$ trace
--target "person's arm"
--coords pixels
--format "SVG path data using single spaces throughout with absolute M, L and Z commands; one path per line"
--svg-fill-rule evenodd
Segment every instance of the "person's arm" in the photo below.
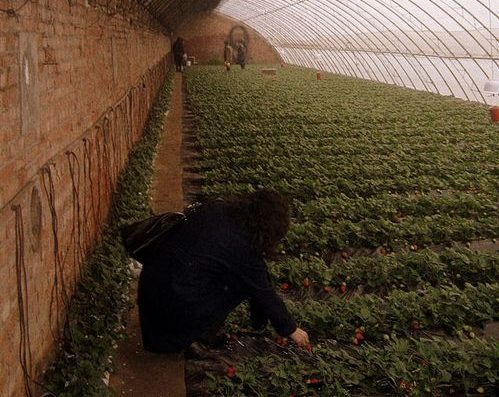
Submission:
M 305 331 L 297 327 L 295 321 L 289 313 L 283 301 L 276 293 L 270 279 L 265 263 L 262 261 L 258 261 L 253 265 L 245 265 L 240 268 L 240 275 L 250 292 L 250 312 L 252 324 L 257 329 L 266 325 L 268 319 L 276 331 L 279 335 L 291 338 L 299 347 L 310 347 L 308 335 Z
M 297 328 L 294 320 L 288 311 L 283 301 L 277 294 L 269 279 L 265 263 L 261 260 L 251 264 L 246 264 L 238 266 L 238 274 L 249 293 L 251 302 L 253 309 L 257 311 L 259 319 L 269 319 L 272 325 L 278 334 L 286 337 L 295 332 Z

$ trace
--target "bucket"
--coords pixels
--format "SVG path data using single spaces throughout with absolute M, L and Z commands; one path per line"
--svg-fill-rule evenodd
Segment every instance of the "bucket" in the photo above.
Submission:
M 490 108 L 490 112 L 491 120 L 494 122 L 499 122 L 499 106 L 493 106 Z
M 322 79 L 321 72 L 317 72 L 316 75 L 317 80 L 321 80 Z

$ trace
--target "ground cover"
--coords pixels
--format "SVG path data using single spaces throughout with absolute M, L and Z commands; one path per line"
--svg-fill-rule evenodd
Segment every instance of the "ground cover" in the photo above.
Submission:
M 120 234 L 120 227 L 148 217 L 152 214 L 149 192 L 153 168 L 153 158 L 163 130 L 164 116 L 169 107 L 172 82 L 174 72 L 170 70 L 160 88 L 149 115 L 142 137 L 131 150 L 126 167 L 120 175 L 113 200 L 107 225 L 103 231 L 102 239 L 93 252 L 86 260 L 83 266 L 83 273 L 68 309 L 64 333 L 59 342 L 59 350 L 56 358 L 45 374 L 43 381 L 44 396 L 70 397 L 81 396 L 108 396 L 110 392 L 106 375 L 113 370 L 112 357 L 119 341 L 124 338 L 123 317 L 130 307 L 129 286 L 131 279 L 128 256 L 124 248 Z
M 499 236 L 498 200 L 499 128 L 489 122 L 487 107 L 446 97 L 350 78 L 330 75 L 318 82 L 313 71 L 294 68 L 282 68 L 274 79 L 261 76 L 257 67 L 228 74 L 217 68 L 196 67 L 187 73 L 186 88 L 201 159 L 197 166 L 204 178 L 204 194 L 214 196 L 248 191 L 260 187 L 272 187 L 284 193 L 292 203 L 293 223 L 279 258 L 269 265 L 272 276 L 294 316 L 311 334 L 314 347 L 308 352 L 292 348 L 283 338 L 274 339 L 269 329 L 257 335 L 248 331 L 248 313 L 243 305 L 225 324 L 230 342 L 211 359 L 234 365 L 224 374 L 220 367 L 207 365 L 208 382 L 190 392 L 226 396 L 403 395 L 433 395 L 494 394 L 498 377 L 499 345 L 483 336 L 483 325 L 499 318 L 498 252 L 477 252 L 470 243 L 479 240 L 492 240 Z

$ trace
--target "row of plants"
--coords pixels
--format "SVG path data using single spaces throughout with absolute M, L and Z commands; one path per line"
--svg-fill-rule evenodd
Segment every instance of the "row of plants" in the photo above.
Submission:
M 488 321 L 496 319 L 499 312 L 499 284 L 479 284 L 475 287 L 468 283 L 463 290 L 451 285 L 435 288 L 431 287 L 409 292 L 396 290 L 384 297 L 373 294 L 355 296 L 347 300 L 331 297 L 324 300 L 308 299 L 294 300 L 286 299 L 286 304 L 298 323 L 315 336 L 335 339 L 349 343 L 355 335 L 355 327 L 365 326 L 366 340 L 378 341 L 394 332 L 402 337 L 421 330 L 442 331 L 453 334 L 467 326 L 481 326 Z
M 119 230 L 120 226 L 143 219 L 151 214 L 149 187 L 153 169 L 152 167 L 153 157 L 163 129 L 164 114 L 169 106 L 173 74 L 170 70 L 164 83 L 161 87 L 151 111 L 141 139 L 130 152 L 127 166 L 120 176 L 114 196 L 109 221 L 103 233 L 102 240 L 83 265 L 83 274 L 68 308 L 67 319 L 57 358 L 46 372 L 43 387 L 50 395 L 60 397 L 89 396 L 109 396 L 109 390 L 103 375 L 112 370 L 112 356 L 118 342 L 123 339 L 122 316 L 130 306 L 128 289 L 131 278 L 129 270 L 129 258 L 122 244 Z
M 348 297 L 339 297 L 332 295 L 318 297 L 307 293 L 284 297 L 285 304 L 299 325 L 308 330 L 313 340 L 324 339 L 334 339 L 343 344 L 348 344 L 366 341 L 376 343 L 396 337 L 408 337 L 426 334 L 456 336 L 469 335 L 480 338 L 482 325 L 497 318 L 499 311 L 499 284 L 490 284 L 466 285 L 464 289 L 460 289 L 453 285 L 436 288 L 430 287 L 408 292 L 396 290 L 383 297 L 373 294 L 365 294 Z M 249 328 L 251 323 L 247 306 L 243 306 L 228 321 L 227 328 L 228 334 L 236 334 Z M 362 329 L 362 340 L 355 341 L 360 328 Z
M 499 259 L 497 254 L 485 252 L 481 253 L 464 247 L 449 247 L 439 252 L 429 249 L 424 249 L 418 252 L 407 252 L 396 255 L 381 251 L 378 256 L 360 256 L 350 257 L 348 252 L 344 251 L 340 254 L 341 259 L 328 264 L 323 259 L 313 255 L 297 257 L 287 257 L 269 264 L 270 273 L 283 292 L 294 288 L 323 289 L 327 292 L 329 287 L 338 289 L 345 285 L 350 290 L 355 290 L 361 287 L 364 292 L 387 292 L 397 289 L 409 291 L 426 286 L 438 287 L 444 285 L 453 284 L 461 288 L 467 283 L 495 283 L 499 278 Z
M 381 345 L 365 344 L 361 347 L 339 348 L 326 341 L 319 343 L 309 352 L 289 348 L 279 353 L 264 354 L 248 358 L 227 370 L 226 376 L 217 377 L 210 374 L 210 395 L 237 397 L 250 396 L 320 396 L 383 395 L 415 396 L 468 395 L 493 395 L 498 378 L 497 371 L 497 362 L 499 351 L 497 344 L 477 339 L 464 339 L 460 341 L 451 341 L 440 339 L 399 339 L 395 338 Z
M 202 69 L 190 75 L 187 84 L 195 116 L 206 179 L 206 194 L 213 195 L 247 191 L 261 185 L 275 187 L 294 200 L 295 219 L 298 224 L 291 230 L 289 250 L 322 250 L 329 247 L 340 249 L 347 245 L 364 246 L 442 243 L 498 236 L 499 228 L 497 205 L 497 130 L 487 122 L 485 109 L 436 96 L 421 97 L 415 92 L 402 92 L 397 88 L 385 86 L 352 98 L 353 87 L 359 84 L 345 77 L 319 82 L 305 81 L 303 70 L 287 69 L 274 81 L 265 81 L 255 74 L 224 76 Z M 362 109 L 367 97 L 370 106 Z M 404 108 L 396 104 L 406 100 Z
M 454 243 L 499 237 L 498 196 L 499 143 L 497 127 L 489 123 L 487 107 L 443 97 L 329 74 L 325 80 L 317 81 L 312 71 L 295 68 L 281 69 L 275 80 L 262 79 L 256 67 L 230 74 L 210 68 L 196 68 L 188 72 L 186 83 L 202 158 L 199 166 L 205 178 L 204 193 L 215 196 L 246 192 L 262 187 L 276 188 L 288 197 L 292 208 L 292 224 L 279 259 L 268 266 L 271 276 L 297 322 L 311 334 L 314 348 L 307 352 L 284 346 L 283 338 L 276 339 L 277 351 L 260 335 L 255 338 L 259 347 L 234 353 L 237 369 L 231 366 L 225 374 L 209 373 L 211 384 L 210 395 L 231 396 L 323 396 L 361 394 L 429 395 L 479 393 L 493 394 L 498 375 L 494 364 L 499 359 L 497 344 L 482 337 L 482 325 L 499 317 L 498 253 L 479 253 Z M 226 332 L 243 337 L 250 324 L 247 307 L 243 305 L 226 321 Z M 361 255 L 376 249 L 377 256 Z

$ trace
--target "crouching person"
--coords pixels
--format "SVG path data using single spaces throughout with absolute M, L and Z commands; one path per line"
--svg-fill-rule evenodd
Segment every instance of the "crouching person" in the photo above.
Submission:
M 279 335 L 290 338 L 299 346 L 307 346 L 309 342 L 307 333 L 298 327 L 271 283 L 264 257 L 271 255 L 287 232 L 289 225 L 289 210 L 287 202 L 279 193 L 271 190 L 262 190 L 226 200 L 214 200 L 203 205 L 194 212 L 165 239 L 156 245 L 145 261 L 139 281 L 138 302 L 144 349 L 157 353 L 180 352 L 222 323 L 231 311 L 244 300 L 249 299 L 253 320 L 262 327 L 269 320 Z

